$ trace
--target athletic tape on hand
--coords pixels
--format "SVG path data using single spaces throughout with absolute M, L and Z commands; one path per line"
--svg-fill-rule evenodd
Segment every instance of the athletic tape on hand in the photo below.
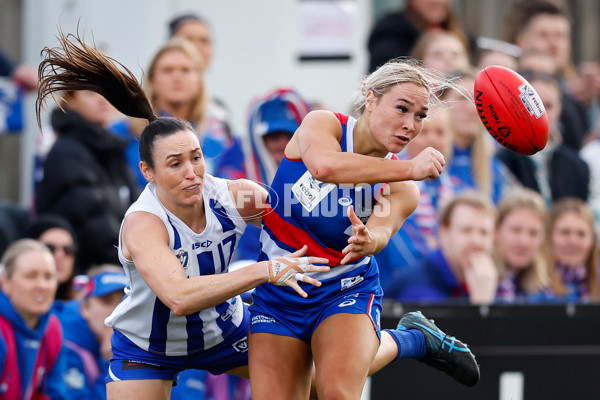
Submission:
M 269 278 L 268 282 L 279 286 L 290 285 L 286 282 L 293 276 L 298 280 L 301 280 L 295 275 L 302 275 L 302 280 L 304 279 L 303 273 L 308 269 L 308 257 L 294 258 L 283 257 L 267 261 L 267 269 Z

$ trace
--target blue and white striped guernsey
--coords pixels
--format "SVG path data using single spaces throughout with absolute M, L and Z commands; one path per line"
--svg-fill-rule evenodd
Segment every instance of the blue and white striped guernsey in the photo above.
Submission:
M 152 353 L 171 356 L 185 355 L 210 348 L 220 343 L 241 324 L 243 317 L 243 306 L 241 298 L 237 296 L 219 305 L 188 316 L 177 316 L 159 300 L 142 278 L 132 261 L 125 259 L 119 242 L 118 253 L 129 282 L 124 299 L 104 323 L 118 331 L 141 348 Z M 170 240 L 169 246 L 180 261 L 188 277 L 225 273 L 237 244 L 245 229 L 246 225 L 235 208 L 225 180 L 205 174 L 203 192 L 206 217 L 206 227 L 202 233 L 196 233 L 163 206 L 156 195 L 154 184 L 149 183 L 136 202 L 128 209 L 126 216 L 134 212 L 142 211 L 157 215 L 163 222 L 168 232 Z

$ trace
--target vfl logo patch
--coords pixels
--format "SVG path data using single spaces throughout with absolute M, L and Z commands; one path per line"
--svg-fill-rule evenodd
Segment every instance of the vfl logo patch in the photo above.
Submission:
M 182 249 L 180 249 L 178 253 L 176 255 L 182 265 L 184 269 L 187 269 L 188 257 L 188 252 Z
M 365 279 L 361 276 L 354 276 L 356 277 L 345 278 L 341 280 L 341 291 L 343 291 L 352 287 L 358 284 L 364 280 Z
M 233 347 L 236 351 L 241 353 L 249 351 L 248 350 L 247 337 L 245 337 L 232 344 Z

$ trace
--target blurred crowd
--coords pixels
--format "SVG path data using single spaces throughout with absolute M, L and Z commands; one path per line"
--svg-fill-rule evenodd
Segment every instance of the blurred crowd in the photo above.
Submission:
M 600 302 L 600 284 L 598 273 L 600 210 L 600 64 L 592 61 L 575 65 L 571 55 L 572 20 L 565 3 L 557 0 L 514 0 L 509 11 L 504 38 L 475 37 L 461 27 L 449 0 L 407 0 L 404 8 L 375 22 L 367 41 L 371 71 L 392 58 L 409 56 L 458 80 L 466 92 L 472 93 L 477 71 L 489 65 L 501 65 L 519 72 L 536 89 L 546 108 L 550 128 L 547 146 L 533 156 L 522 156 L 501 147 L 486 133 L 474 105 L 458 92 L 441 93 L 446 105 L 430 111 L 422 131 L 397 157 L 409 160 L 430 145 L 444 154 L 447 164 L 440 178 L 416 182 L 421 190 L 420 204 L 383 251 L 376 255 L 385 297 L 406 303 L 493 304 Z M 124 213 L 147 183 L 139 171 L 138 138 L 145 124 L 142 120 L 123 118 L 103 97 L 91 91 L 62 92 L 59 106 L 52 110 L 49 122 L 36 144 L 34 209 L 29 211 L 10 204 L 0 203 L 0 252 L 3 266 L 0 297 L 0 357 L 7 360 L 0 370 L 0 397 L 11 359 L 10 342 L 24 355 L 28 341 L 42 341 L 50 356 L 43 366 L 34 356 L 21 368 L 32 381 L 21 385 L 35 384 L 34 368 L 58 371 L 57 378 L 46 380 L 56 398 L 105 398 L 104 377 L 110 357 L 110 330 L 102 323 L 122 298 L 127 282 L 115 247 Z M 268 186 L 272 180 L 286 146 L 307 112 L 328 106 L 304 98 L 294 87 L 267 88 L 253 99 L 246 110 L 231 110 L 209 91 L 205 79 L 212 53 L 211 25 L 199 15 L 187 14 L 171 20 L 169 35 L 145 71 L 145 86 L 156 111 L 189 121 L 198 132 L 209 174 L 230 179 L 247 178 Z M 188 371 L 181 376 L 172 398 L 248 399 L 249 386 L 243 379 Z M 230 267 L 235 269 L 256 261 L 260 251 L 257 228 L 249 226 Z M 26 90 L 35 89 L 35 72 L 0 56 L 0 74 Z M 248 114 L 245 132 L 233 132 L 229 111 Z M 64 340 L 61 348 L 52 349 L 60 329 Z

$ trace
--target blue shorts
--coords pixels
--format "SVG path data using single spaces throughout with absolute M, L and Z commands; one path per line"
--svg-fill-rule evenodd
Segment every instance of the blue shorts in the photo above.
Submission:
M 322 321 L 331 315 L 343 313 L 358 314 L 367 314 L 373 322 L 373 326 L 380 340 L 381 295 L 358 292 L 339 296 L 323 305 L 316 311 L 304 310 L 284 309 L 270 305 L 259 304 L 255 303 L 250 306 L 251 316 L 250 333 L 269 333 L 278 335 L 294 337 L 310 343 L 313 333 Z
M 223 373 L 237 367 L 248 365 L 248 352 L 247 339 L 249 320 L 249 314 L 247 306 L 245 306 L 243 320 L 240 326 L 221 343 L 209 349 L 182 356 L 168 356 L 151 353 L 140 348 L 118 331 L 112 335 L 111 342 L 113 355 L 110 361 L 108 374 L 105 383 L 121 380 L 141 380 L 150 379 L 171 380 L 176 384 L 180 372 L 189 369 L 205 370 L 215 375 Z

